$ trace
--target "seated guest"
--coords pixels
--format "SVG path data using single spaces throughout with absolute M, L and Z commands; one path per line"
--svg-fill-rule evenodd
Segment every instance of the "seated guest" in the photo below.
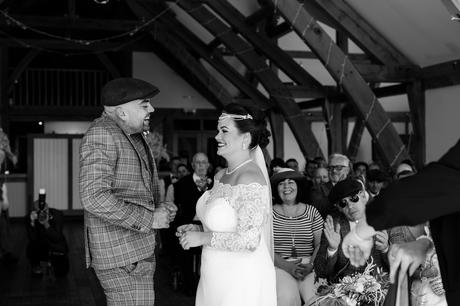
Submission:
M 353 168 L 354 176 L 359 177 L 361 177 L 365 182 L 367 177 L 368 167 L 369 167 L 367 163 L 362 161 L 359 161 L 353 164 Z
M 315 186 L 319 186 L 321 184 L 325 184 L 329 182 L 329 178 L 328 169 L 323 167 L 318 167 L 320 168 L 316 168 L 314 173 L 313 182 Z
M 299 166 L 298 162 L 295 158 L 291 158 L 287 160 L 286 159 L 285 165 L 286 163 L 286 167 L 292 169 L 296 171 L 299 171 Z
M 374 169 L 369 171 L 368 170 L 367 179 L 367 190 L 369 191 L 371 198 L 372 198 L 378 195 L 382 189 L 383 188 L 384 188 L 387 181 L 387 177 L 383 171 L 378 169 Z
M 304 175 L 306 176 L 307 180 L 311 180 L 310 181 L 314 180 L 315 171 L 319 166 L 314 160 L 306 159 L 306 162 L 304 170 Z
M 365 208 L 369 197 L 361 182 L 351 177 L 337 183 L 331 190 L 329 197 L 330 202 L 337 206 L 338 211 L 332 215 L 328 215 L 324 224 L 324 229 L 319 250 L 314 262 L 314 267 L 316 275 L 321 278 L 324 278 L 331 282 L 337 282 L 345 276 L 364 271 L 365 265 L 357 268 L 350 264 L 349 259 L 344 256 L 341 245 L 343 239 L 357 223 L 365 217 Z M 388 250 L 388 234 L 383 230 L 375 235 L 374 246 L 372 250 L 373 263 L 378 267 L 388 270 L 388 262 L 386 253 Z
M 40 263 L 42 261 L 49 262 L 53 268 L 56 277 L 60 277 L 65 276 L 69 270 L 68 249 L 66 239 L 63 233 L 63 215 L 61 211 L 49 207 L 45 201 L 34 201 L 34 209 L 30 212 L 26 218 L 26 222 L 28 237 L 28 243 L 26 253 L 32 268 L 32 273 L 38 275 L 43 274 Z
M 280 158 L 276 157 L 275 158 L 271 160 L 270 165 L 270 170 L 269 174 L 270 176 L 278 172 L 279 170 L 280 169 L 286 167 L 284 160 Z
M 277 284 L 277 295 L 278 305 L 297 305 L 301 306 L 301 297 L 305 303 L 314 297 L 313 274 L 313 267 L 312 262 L 318 250 L 322 231 L 323 220 L 320 214 L 313 206 L 306 204 L 302 196 L 306 179 L 300 172 L 285 168 L 271 177 L 272 192 L 274 197 L 273 216 L 274 247 Z

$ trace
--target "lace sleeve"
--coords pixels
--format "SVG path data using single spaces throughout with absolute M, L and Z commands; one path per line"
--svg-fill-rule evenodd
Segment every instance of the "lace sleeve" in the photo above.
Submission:
M 261 234 L 264 225 L 267 221 L 268 211 L 268 187 L 253 183 L 249 185 L 238 185 L 238 195 L 229 202 L 237 212 L 237 225 L 236 232 L 213 232 L 210 247 L 231 251 L 253 251 L 259 246 Z

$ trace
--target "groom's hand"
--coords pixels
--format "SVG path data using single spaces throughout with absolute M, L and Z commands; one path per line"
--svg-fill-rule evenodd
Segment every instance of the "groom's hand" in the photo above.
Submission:
M 152 228 L 156 229 L 167 228 L 169 227 L 170 219 L 170 214 L 169 210 L 165 207 L 163 206 L 159 206 L 154 210 L 153 215 L 153 223 Z

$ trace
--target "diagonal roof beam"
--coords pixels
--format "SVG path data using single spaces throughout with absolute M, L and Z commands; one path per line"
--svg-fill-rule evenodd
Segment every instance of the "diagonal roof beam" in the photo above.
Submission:
M 172 17 L 168 15 L 168 17 L 157 20 L 158 27 L 162 26 L 186 47 L 192 51 L 192 53 L 198 54 L 201 58 L 207 62 L 223 75 L 229 81 L 248 97 L 259 107 L 264 110 L 266 110 L 272 107 L 269 100 L 264 95 L 248 82 L 245 78 L 223 59 L 218 50 L 214 51 L 210 51 L 208 47 L 193 33 Z M 141 18 L 150 19 L 159 13 L 155 11 L 149 6 L 141 6 L 145 9 L 137 12 Z
M 223 18 L 236 32 L 238 32 L 246 39 L 260 52 L 266 56 L 281 70 L 295 82 L 302 85 L 311 86 L 313 89 L 320 90 L 323 85 L 314 78 L 292 58 L 288 55 L 278 46 L 274 44 L 268 39 L 258 33 L 246 24 L 244 16 L 228 2 L 224 0 L 205 0 L 204 2 Z
M 178 22 L 175 22 L 169 18 L 161 21 L 167 23 L 167 27 L 173 30 L 174 33 L 188 46 L 204 60 L 207 62 L 223 75 L 228 80 L 262 109 L 267 110 L 272 107 L 271 102 L 258 90 L 247 81 L 244 77 L 222 58 L 218 51 L 211 52 L 203 42 L 194 34 L 183 26 Z
M 308 11 L 312 10 L 312 13 L 318 6 L 322 9 L 335 20 L 337 28 L 347 33 L 359 47 L 377 59 L 382 63 L 386 65 L 391 65 L 395 66 L 400 65 L 411 65 L 409 59 L 393 46 L 349 5 L 345 1 L 329 0 L 314 0 L 310 1 L 305 1 L 305 7 Z
M 296 32 L 307 44 L 310 48 L 315 53 L 338 84 L 350 98 L 352 104 L 356 109 L 361 119 L 365 121 L 366 126 L 373 138 L 377 143 L 387 165 L 391 167 L 395 167 L 403 160 L 409 158 L 407 151 L 395 129 L 390 119 L 385 112 L 377 98 L 371 89 L 348 58 L 323 29 L 319 26 L 314 17 L 309 14 L 305 8 L 303 3 L 299 3 L 295 0 L 273 0 L 286 20 L 290 22 Z
M 256 76 L 260 82 L 269 93 L 283 114 L 295 137 L 304 155 L 311 158 L 322 154 L 318 143 L 310 128 L 308 122 L 285 86 L 267 64 L 264 58 L 259 55 L 254 48 L 246 41 L 237 35 L 220 19 L 212 13 L 202 4 L 187 0 L 180 0 L 176 3 L 189 14 L 211 33 L 216 37 L 220 38 L 223 43 L 239 58 L 241 62 L 249 68 Z
M 219 101 L 220 105 L 216 105 L 216 107 L 220 108 L 224 105 L 232 102 L 232 97 L 224 87 L 196 60 L 180 42 L 171 35 L 167 33 L 166 29 L 157 24 L 155 24 L 153 29 L 149 32 L 154 41 L 164 47 L 178 61 L 182 64 L 183 68 L 187 70 L 190 74 L 194 75 L 199 83 L 210 91 L 210 93 L 214 96 L 216 101 Z M 141 19 L 145 11 L 145 8 L 134 0 L 127 0 L 126 2 L 136 16 Z

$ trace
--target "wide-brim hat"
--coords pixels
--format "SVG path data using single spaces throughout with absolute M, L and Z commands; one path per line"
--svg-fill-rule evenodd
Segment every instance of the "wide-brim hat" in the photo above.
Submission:
M 159 89 L 155 86 L 145 81 L 139 79 L 131 78 L 117 78 L 106 83 L 102 89 L 101 94 L 101 99 L 102 105 L 107 106 L 117 106 L 134 100 L 143 99 L 148 99 L 154 96 L 159 93 Z
M 356 194 L 360 191 L 363 190 L 363 186 L 361 182 L 354 178 L 348 178 L 346 179 L 338 182 L 331 190 L 328 197 L 330 203 L 333 204 L 337 203 L 340 200 L 346 197 L 351 196 Z
M 280 182 L 286 179 L 290 179 L 294 180 L 298 182 L 306 180 L 305 176 L 304 176 L 299 172 L 289 168 L 281 168 L 277 173 L 273 174 L 271 178 L 270 179 L 272 190 L 276 190 L 277 187 Z

